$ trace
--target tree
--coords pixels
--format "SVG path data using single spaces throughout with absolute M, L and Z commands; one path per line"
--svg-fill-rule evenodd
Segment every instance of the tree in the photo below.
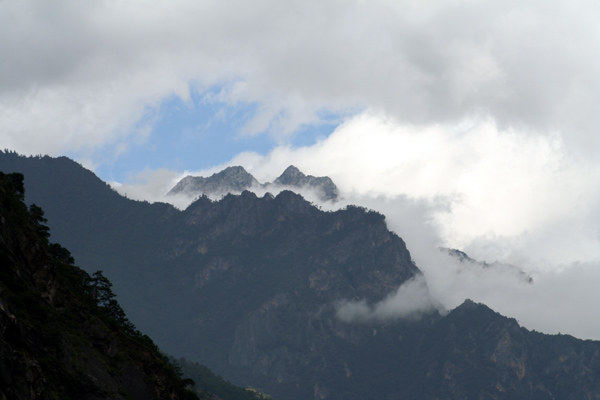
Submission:
M 113 286 L 111 282 L 104 276 L 102 270 L 97 270 L 99 271 L 94 272 L 87 282 L 91 289 L 91 293 L 94 300 L 98 306 L 103 307 L 108 306 L 109 304 L 116 296 L 112 291 L 111 287 Z
M 128 334 L 132 337 L 137 338 L 141 336 L 141 334 L 136 328 L 134 324 L 129 321 L 123 309 L 115 298 L 116 296 L 112 290 L 112 284 L 109 279 L 104 276 L 102 271 L 98 270 L 92 274 L 87 283 L 91 291 L 92 296 L 96 304 L 104 314 L 114 321 Z
M 74 265 L 75 261 L 69 250 L 57 243 L 51 243 L 48 248 L 50 254 L 55 260 L 66 263 L 70 265 Z
M 33 224 L 37 231 L 38 235 L 44 239 L 48 239 L 50 236 L 49 227 L 44 223 L 47 223 L 47 219 L 44 217 L 44 213 L 43 209 L 35 204 L 30 204 L 29 211 Z
M 5 175 L 12 184 L 16 192 L 19 199 L 22 200 L 24 199 L 24 175 L 21 173 L 13 173 Z

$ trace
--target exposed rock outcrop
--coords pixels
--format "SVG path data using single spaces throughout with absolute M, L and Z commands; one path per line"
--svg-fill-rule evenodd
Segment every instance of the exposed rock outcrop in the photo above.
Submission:
M 180 180 L 167 194 L 169 195 L 184 194 L 195 197 L 205 195 L 214 197 L 229 194 L 239 194 L 245 190 L 252 190 L 258 188 L 276 191 L 287 189 L 294 191 L 301 190 L 310 190 L 315 192 L 321 201 L 335 201 L 338 197 L 338 189 L 329 177 L 316 177 L 304 174 L 294 166 L 290 166 L 277 178 L 271 183 L 260 183 L 241 166 L 226 167 L 223 171 L 214 174 L 209 177 L 202 177 L 189 175 Z
M 240 193 L 255 186 L 260 186 L 259 182 L 241 166 L 236 166 L 232 167 L 228 167 L 223 170 L 208 177 L 201 177 L 188 175 L 178 182 L 167 194 L 172 195 L 182 193 L 195 196 L 204 194 L 209 195 L 224 195 L 228 193 Z
M 321 199 L 326 200 L 336 200 L 339 195 L 337 187 L 329 177 L 316 177 L 303 174 L 299 169 L 292 165 L 287 168 L 282 174 L 282 175 L 275 179 L 271 185 L 282 186 L 289 188 L 308 188 L 317 191 Z

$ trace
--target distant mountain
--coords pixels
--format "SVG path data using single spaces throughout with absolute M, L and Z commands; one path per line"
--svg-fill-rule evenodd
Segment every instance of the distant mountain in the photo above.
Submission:
M 260 186 L 259 182 L 241 166 L 236 166 L 232 167 L 228 167 L 222 171 L 206 178 L 202 177 L 188 175 L 178 182 L 167 194 L 172 195 L 182 193 L 196 196 L 204 194 L 211 195 L 223 195 L 229 193 L 240 193 L 245 190 L 249 189 L 253 186 Z
M 383 215 L 356 206 L 334 212 L 321 212 L 298 195 L 285 190 L 276 197 L 245 192 L 214 201 L 202 196 L 183 212 L 164 204 L 139 203 L 119 196 L 90 172 L 68 159 L 28 158 L 0 153 L 0 169 L 20 168 L 26 175 L 29 170 L 35 178 L 26 181 L 26 190 L 38 196 L 32 200 L 46 209 L 49 221 L 60 220 L 63 229 L 52 234 L 69 247 L 80 264 L 105 271 L 131 320 L 154 338 L 161 347 L 175 355 L 202 362 L 237 384 L 258 386 L 279 399 L 489 399 L 597 399 L 600 395 L 600 343 L 561 335 L 545 335 L 519 327 L 517 321 L 499 315 L 483 305 L 468 301 L 443 317 L 434 311 L 404 319 L 356 321 L 339 319 L 336 307 L 343 301 L 364 301 L 365 308 L 389 297 L 401 285 L 421 276 L 402 240 L 387 229 Z
M 317 191 L 323 200 L 336 200 L 339 194 L 336 186 L 329 177 L 316 177 L 303 174 L 299 169 L 292 165 L 287 168 L 282 174 L 282 175 L 275 179 L 271 185 L 277 186 L 281 186 L 289 188 L 309 188 Z
M 533 278 L 521 269 L 514 265 L 497 262 L 490 263 L 478 261 L 469 257 L 466 253 L 459 250 L 442 247 L 440 247 L 439 250 L 453 257 L 463 265 L 470 267 L 485 269 L 490 269 L 498 271 L 504 271 L 519 277 L 522 280 L 528 283 L 533 283 Z
M 202 195 L 218 196 L 228 194 L 239 194 L 245 190 L 251 190 L 254 188 L 263 188 L 276 190 L 287 189 L 294 191 L 300 189 L 307 189 L 315 191 L 321 200 L 326 201 L 335 201 L 338 197 L 338 189 L 329 177 L 315 177 L 310 175 L 306 175 L 293 166 L 289 166 L 280 177 L 276 178 L 272 183 L 260 183 L 241 166 L 236 166 L 232 167 L 228 167 L 222 171 L 214 174 L 209 177 L 201 177 L 188 175 L 181 180 L 167 193 L 168 195 L 185 194 L 196 197 Z

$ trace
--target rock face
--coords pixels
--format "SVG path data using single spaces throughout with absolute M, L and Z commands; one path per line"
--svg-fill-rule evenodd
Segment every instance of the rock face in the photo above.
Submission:
M 276 398 L 312 398 L 314 390 L 333 392 L 332 383 L 328 377 L 330 359 L 329 352 L 338 353 L 346 341 L 372 335 L 371 329 L 355 329 L 335 317 L 335 302 L 339 300 L 365 300 L 372 303 L 382 300 L 404 282 L 420 274 L 412 261 L 403 241 L 387 229 L 382 215 L 356 207 L 333 213 L 325 213 L 312 206 L 298 195 L 288 191 L 281 192 L 277 197 L 266 196 L 261 198 L 247 191 L 238 196 L 228 195 L 217 203 L 201 197 L 174 220 L 167 234 L 165 245 L 155 254 L 167 268 L 161 267 L 151 270 L 163 282 L 171 282 L 167 296 L 176 296 L 178 305 L 185 305 L 185 310 L 170 310 L 172 332 L 156 326 L 166 338 L 177 334 L 177 343 L 171 343 L 176 354 L 191 352 L 196 359 L 205 360 L 211 367 L 243 384 L 255 382 Z M 150 314 L 150 309 L 141 309 L 138 314 Z M 210 347 L 198 344 L 211 343 Z
M 0 173 L 0 306 L 0 399 L 83 399 L 96 400 L 109 398 L 120 399 L 190 399 L 196 397 L 185 391 L 182 383 L 170 366 L 141 344 L 131 339 L 109 324 L 111 320 L 103 317 L 90 303 L 92 297 L 85 292 L 83 281 L 87 275 L 82 270 L 54 258 L 49 254 L 50 248 L 45 239 L 45 227 L 38 226 L 20 199 L 23 193 L 16 177 Z
M 483 305 L 467 301 L 425 332 L 416 353 L 419 371 L 415 373 L 423 399 L 595 399 L 600 398 L 600 361 L 599 357 L 600 343 L 591 341 L 582 341 L 566 335 L 544 335 L 521 328 L 515 320 L 503 317 Z
M 182 193 L 193 195 L 200 195 L 204 194 L 211 195 L 218 195 L 230 193 L 239 193 L 250 188 L 255 185 L 260 185 L 256 179 L 251 174 L 247 173 L 243 167 L 238 166 L 228 167 L 224 170 L 209 177 L 186 176 L 173 187 L 168 194 L 171 195 Z
M 265 188 L 268 190 L 281 190 L 282 188 L 294 191 L 304 189 L 315 191 L 318 197 L 323 201 L 335 201 L 338 197 L 338 189 L 329 177 L 317 177 L 306 175 L 301 172 L 294 166 L 289 166 L 280 177 L 276 178 L 272 183 L 261 184 L 241 166 L 228 167 L 222 171 L 209 177 L 186 176 L 173 187 L 168 193 L 168 195 L 185 194 L 192 196 L 198 196 L 203 195 L 216 196 L 228 194 L 239 194 L 245 190 L 251 190 L 254 188 Z
M 115 284 L 114 288 L 131 320 L 154 338 L 161 347 L 175 355 L 202 362 L 238 384 L 259 386 L 277 399 L 479 399 L 600 399 L 600 343 L 559 335 L 544 335 L 521 328 L 514 319 L 505 318 L 483 305 L 468 301 L 444 317 L 433 311 L 411 319 L 356 321 L 345 322 L 336 316 L 336 304 L 343 300 L 363 300 L 369 305 L 386 298 L 402 284 L 420 275 L 403 241 L 387 229 L 383 215 L 354 206 L 337 212 L 321 212 L 295 193 L 284 191 L 276 197 L 245 192 L 214 201 L 201 197 L 183 212 L 166 205 L 137 202 L 122 198 L 89 172 L 67 159 L 19 158 L 11 163 L 34 177 L 25 183 L 32 200 L 46 209 L 49 222 L 60 221 L 61 230 L 52 232 L 60 242 L 71 248 L 77 260 L 93 270 L 102 268 Z M 59 185 L 67 176 L 71 185 Z
M 328 200 L 336 200 L 338 197 L 338 190 L 336 186 L 329 177 L 316 177 L 309 175 L 308 176 L 304 174 L 294 166 L 289 166 L 282 174 L 282 175 L 274 180 L 272 184 L 293 188 L 309 188 L 317 191 L 321 199 Z

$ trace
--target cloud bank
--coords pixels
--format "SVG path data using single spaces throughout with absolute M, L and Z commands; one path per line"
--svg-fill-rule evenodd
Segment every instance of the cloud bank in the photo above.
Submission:
M 69 0 L 51 6 L 38 0 L 0 2 L 0 49 L 5 56 L 0 66 L 0 129 L 3 145 L 25 153 L 91 152 L 104 145 L 123 152 L 133 143 L 149 140 L 153 118 L 160 117 L 162 102 L 175 96 L 189 102 L 191 90 L 203 94 L 209 88 L 219 87 L 217 94 L 211 94 L 204 100 L 227 104 L 256 103 L 257 110 L 240 130 L 242 134 L 255 134 L 266 131 L 282 140 L 300 127 L 320 122 L 325 114 L 352 115 L 365 108 L 413 125 L 454 124 L 469 116 L 491 117 L 501 129 L 512 128 L 547 135 L 559 135 L 568 149 L 592 155 L 600 143 L 596 133 L 600 127 L 594 106 L 600 99 L 598 28 L 599 6 L 587 1 L 392 1 L 273 1 L 217 1 L 121 2 L 102 0 L 86 3 Z

